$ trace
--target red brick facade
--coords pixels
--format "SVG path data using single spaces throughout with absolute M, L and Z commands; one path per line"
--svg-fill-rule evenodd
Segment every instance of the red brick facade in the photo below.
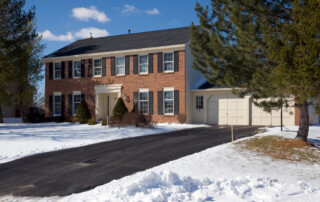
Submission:
M 178 122 L 178 115 L 158 115 L 158 99 L 157 92 L 163 90 L 163 87 L 172 87 L 176 90 L 179 90 L 179 114 L 186 114 L 186 78 L 185 55 L 185 51 L 179 51 L 179 71 L 167 73 L 158 73 L 157 69 L 158 61 L 157 53 L 153 53 L 153 73 L 145 74 L 133 74 L 133 55 L 130 56 L 129 69 L 129 75 L 115 76 L 111 76 L 111 57 L 106 57 L 106 76 L 98 77 L 88 77 L 88 60 L 85 60 L 85 78 L 68 78 L 68 61 L 65 62 L 65 79 L 49 80 L 49 63 L 46 63 L 45 96 L 45 112 L 46 116 L 49 116 L 49 96 L 53 94 L 53 92 L 59 92 L 66 97 L 64 105 L 65 105 L 65 115 L 68 116 L 68 101 L 67 96 L 74 91 L 81 91 L 82 94 L 85 94 L 85 101 L 87 102 L 93 118 L 95 115 L 95 99 L 96 99 L 94 87 L 95 85 L 116 84 L 122 84 L 121 96 L 128 95 L 128 99 L 124 101 L 129 111 L 133 110 L 133 93 L 138 91 L 139 88 L 148 88 L 149 91 L 153 91 L 153 114 L 152 119 L 156 122 Z

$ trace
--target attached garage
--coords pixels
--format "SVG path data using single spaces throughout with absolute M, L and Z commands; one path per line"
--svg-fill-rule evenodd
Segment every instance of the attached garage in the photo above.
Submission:
M 263 109 L 256 106 L 249 100 L 250 96 L 246 96 L 243 98 L 238 97 L 232 93 L 232 89 L 228 88 L 218 88 L 211 87 L 203 89 L 192 90 L 193 104 L 192 115 L 193 123 L 199 123 L 217 125 L 258 125 L 279 126 L 281 123 L 281 117 L 280 110 L 269 113 L 263 111 Z M 295 107 L 291 107 L 287 109 L 284 108 L 282 113 L 283 117 L 283 125 L 288 126 L 295 125 Z

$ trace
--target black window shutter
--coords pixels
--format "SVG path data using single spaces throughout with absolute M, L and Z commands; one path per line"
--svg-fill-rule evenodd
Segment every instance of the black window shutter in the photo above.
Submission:
M 164 72 L 163 71 L 163 53 L 158 53 L 157 56 L 158 54 L 158 59 L 157 57 L 158 63 L 158 73 Z
M 64 79 L 65 77 L 65 62 L 63 62 L 65 61 L 61 62 L 61 79 Z
M 102 76 L 106 76 L 106 58 L 102 58 Z
M 53 97 L 51 94 L 49 97 L 49 116 L 53 116 Z
M 85 60 L 81 60 L 81 77 L 85 77 Z
M 72 78 L 72 73 L 73 67 L 72 67 L 73 65 L 73 61 L 68 61 L 68 78 Z
M 88 62 L 88 77 L 92 77 L 93 75 L 93 59 L 89 59 Z
M 72 113 L 73 109 L 72 111 L 73 107 L 73 103 L 72 94 L 69 94 L 68 97 L 68 113 L 69 115 L 73 115 Z
M 125 56 L 125 75 L 129 75 L 129 67 L 130 57 L 129 56 Z
M 153 54 L 151 53 L 152 54 L 148 54 L 148 73 L 153 73 Z
M 51 61 L 49 64 L 49 80 L 52 80 L 53 78 L 53 64 Z
M 61 95 L 61 116 L 64 116 L 65 114 L 65 96 L 63 95 Z
M 179 51 L 175 51 L 174 54 L 174 72 L 178 72 L 179 70 Z
M 163 91 L 158 91 L 158 115 L 163 115 Z
M 85 94 L 81 94 L 81 101 L 84 100 L 85 100 Z
M 153 91 L 149 91 L 149 115 L 153 115 Z
M 136 112 L 134 111 L 138 110 L 138 100 L 139 102 L 138 98 L 139 100 L 138 96 L 138 92 L 133 92 L 133 110 L 131 111 Z
M 133 58 L 133 74 L 138 74 L 139 70 L 138 69 L 138 55 L 134 55 Z
M 111 76 L 114 76 L 115 74 L 115 57 L 111 57 Z
M 174 93 L 174 113 L 175 115 L 179 114 L 179 90 L 175 90 Z

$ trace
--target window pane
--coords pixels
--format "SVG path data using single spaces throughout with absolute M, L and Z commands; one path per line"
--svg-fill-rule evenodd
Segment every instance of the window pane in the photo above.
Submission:
M 203 109 L 203 96 L 196 96 L 196 109 Z
M 164 99 L 173 99 L 173 91 L 164 91 Z
M 79 61 L 74 61 L 74 77 L 81 77 L 81 62 Z
M 81 102 L 81 95 L 74 95 L 74 102 Z
M 140 63 L 140 73 L 148 73 L 148 65 L 147 64 L 143 64 L 141 65 Z
M 59 70 L 58 72 L 56 69 L 55 74 L 55 78 L 61 78 L 61 71 Z
M 148 101 L 140 101 L 140 104 L 139 109 L 142 113 L 147 114 L 148 112 Z
M 56 115 L 60 115 L 61 113 L 61 96 L 54 96 L 54 114 Z
M 171 62 L 167 62 L 165 63 L 164 64 L 164 71 L 172 71 L 173 69 L 173 63 Z
M 116 64 L 119 65 L 124 65 L 125 61 L 125 58 L 123 57 L 120 57 L 116 58 Z
M 54 96 L 55 100 L 55 102 L 60 102 L 61 100 L 61 96 Z
M 101 65 L 101 59 L 98 59 L 94 60 L 94 67 L 100 67 Z
M 140 94 L 140 100 L 148 100 L 148 92 L 143 92 L 141 93 Z
M 164 56 L 164 61 L 173 61 L 173 53 L 165 53 Z
M 74 114 L 76 114 L 78 108 L 80 104 L 81 103 L 74 103 Z
M 142 55 L 144 56 L 139 56 L 139 62 L 140 64 L 147 63 L 148 62 L 147 57 L 147 55 Z
M 173 101 L 172 100 L 170 101 L 165 101 L 165 113 L 173 113 Z
M 124 66 L 117 66 L 117 72 L 115 73 L 120 74 L 125 74 Z
M 61 70 L 61 63 L 55 63 L 55 70 Z
M 101 75 L 102 71 L 101 73 L 101 68 L 95 68 L 94 71 L 94 75 Z

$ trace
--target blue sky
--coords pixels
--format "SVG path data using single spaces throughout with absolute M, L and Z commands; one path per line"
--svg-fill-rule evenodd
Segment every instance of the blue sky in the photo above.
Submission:
M 36 7 L 37 31 L 44 36 L 42 41 L 46 46 L 43 55 L 46 55 L 67 45 L 74 41 L 88 37 L 92 33 L 93 37 L 97 37 L 126 34 L 130 28 L 132 33 L 180 27 L 189 26 L 192 22 L 199 23 L 194 9 L 197 0 L 158 0 L 156 1 L 146 0 L 58 0 L 26 0 L 25 10 L 34 5 Z M 211 0 L 200 0 L 201 5 L 208 5 Z M 39 90 L 44 93 L 44 81 L 41 81 Z

